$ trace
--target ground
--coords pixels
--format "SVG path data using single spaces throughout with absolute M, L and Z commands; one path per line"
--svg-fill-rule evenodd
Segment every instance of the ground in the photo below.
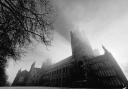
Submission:
M 56 87 L 58 88 L 54 87 L 0 87 L 0 89 L 100 89 L 98 88 L 60 88 Z M 116 88 L 117 89 L 122 89 L 120 88 Z M 115 89 L 115 88 L 114 88 L 114 89 Z

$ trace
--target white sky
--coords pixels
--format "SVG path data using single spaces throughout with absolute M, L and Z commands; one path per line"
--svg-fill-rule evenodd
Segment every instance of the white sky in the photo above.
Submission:
M 71 55 L 71 51 L 70 40 L 69 31 L 75 29 L 84 31 L 90 42 L 93 48 L 97 48 L 101 51 L 102 51 L 101 47 L 102 43 L 113 55 L 117 61 L 121 66 L 121 67 L 127 76 L 128 78 L 128 54 L 127 56 L 128 49 L 128 45 L 127 47 L 128 41 L 128 0 L 53 0 L 53 2 L 56 7 L 58 16 L 55 25 L 55 29 L 54 40 L 52 45 L 53 46 L 48 48 L 49 50 L 43 47 L 43 45 L 35 43 L 32 48 L 28 49 L 27 48 L 28 52 L 22 59 L 22 61 L 18 61 L 17 63 L 10 61 L 8 66 L 7 73 L 9 76 L 9 81 L 12 82 L 16 74 L 17 70 L 21 67 L 24 69 L 29 69 L 33 61 L 37 61 L 37 66 L 39 67 L 43 61 L 47 59 L 47 58 L 51 58 L 53 63 L 61 60 Z

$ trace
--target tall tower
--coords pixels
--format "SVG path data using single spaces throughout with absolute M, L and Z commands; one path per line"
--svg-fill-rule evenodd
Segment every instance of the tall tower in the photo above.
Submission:
M 86 35 L 84 35 L 81 33 L 77 31 L 71 31 L 70 33 L 71 37 L 71 41 L 72 51 L 72 55 L 76 58 L 74 59 L 80 60 L 82 56 L 83 57 L 84 55 L 84 57 L 89 58 L 93 57 L 94 56 L 93 51 L 88 40 L 85 36 Z

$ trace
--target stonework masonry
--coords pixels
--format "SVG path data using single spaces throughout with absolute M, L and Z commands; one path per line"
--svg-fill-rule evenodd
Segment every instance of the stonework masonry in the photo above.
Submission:
M 103 88 L 122 88 L 127 86 L 127 80 L 125 76 L 120 67 L 110 52 L 103 46 L 104 52 L 106 52 L 102 55 L 95 55 L 94 51 L 91 47 L 89 43 L 85 38 L 84 36 L 80 36 L 79 33 L 73 32 L 71 32 L 71 38 L 72 54 L 71 56 L 55 64 L 48 65 L 44 63 L 41 68 L 35 68 L 35 63 L 32 64 L 30 71 L 28 71 L 24 70 L 24 71 L 19 70 L 15 79 L 13 83 L 12 82 L 12 86 L 41 86 L 67 87 L 84 87 Z

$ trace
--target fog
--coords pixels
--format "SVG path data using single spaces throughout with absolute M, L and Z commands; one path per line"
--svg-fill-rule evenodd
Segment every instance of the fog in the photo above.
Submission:
M 31 65 L 33 61 L 37 61 L 36 66 L 40 67 L 44 60 L 48 58 L 52 59 L 52 63 L 58 62 L 59 61 L 71 55 L 70 34 L 69 32 L 72 30 L 78 30 L 83 32 L 86 36 L 90 42 L 93 49 L 97 49 L 102 53 L 104 52 L 103 51 L 101 47 L 103 45 L 111 52 L 123 70 L 125 74 L 128 78 L 128 70 L 127 66 L 128 60 L 127 61 L 128 56 L 127 54 L 128 48 L 127 44 L 128 44 L 128 16 L 128 1 L 126 0 L 53 0 L 53 5 L 55 6 L 57 14 L 57 18 L 54 24 L 55 28 L 54 33 L 54 38 L 52 42 L 52 46 L 51 46 L 47 48 L 43 45 L 35 42 L 32 46 L 33 47 L 28 48 L 27 51 L 26 55 L 21 58 L 23 60 L 16 62 L 9 61 L 9 64 L 7 69 L 7 73 L 9 76 L 9 81 L 12 82 L 19 68 L 25 69 L 29 70 L 30 66 Z

